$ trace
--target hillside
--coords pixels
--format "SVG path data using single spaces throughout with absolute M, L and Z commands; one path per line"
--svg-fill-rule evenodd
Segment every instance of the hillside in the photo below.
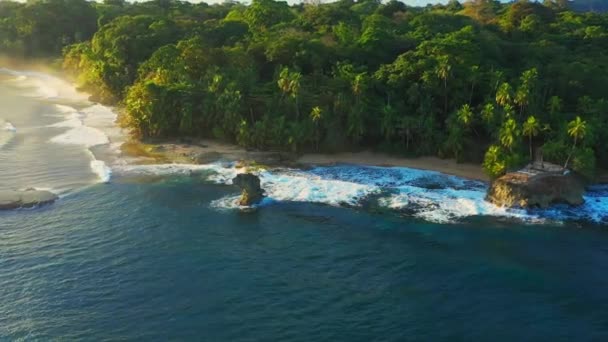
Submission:
M 566 164 L 592 178 L 598 165 L 608 167 L 608 101 L 604 92 L 608 87 L 608 58 L 604 48 L 608 42 L 608 14 L 589 15 L 567 10 L 557 4 L 521 1 L 505 4 L 488 0 L 413 8 L 396 1 L 389 2 L 344 0 L 326 4 L 310 3 L 293 5 L 269 0 L 254 0 L 250 5 L 227 3 L 213 5 L 164 0 L 134 3 L 117 0 L 95 3 L 78 0 L 49 0 L 24 3 L 0 2 L 0 50 L 18 57 L 59 57 L 63 52 L 63 66 L 95 100 L 125 107 L 124 124 L 142 139 L 191 136 L 220 139 L 252 149 L 325 152 L 373 149 L 408 156 L 432 155 L 482 163 L 492 177 L 526 163 L 536 155 L 561 165 Z

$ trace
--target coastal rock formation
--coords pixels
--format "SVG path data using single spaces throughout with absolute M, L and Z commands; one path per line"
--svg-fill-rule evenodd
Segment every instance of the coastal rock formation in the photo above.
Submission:
M 239 174 L 232 180 L 233 184 L 239 187 L 242 191 L 241 197 L 239 201 L 239 205 L 244 206 L 249 206 L 257 204 L 262 200 L 264 196 L 264 192 L 260 184 L 260 180 L 258 176 L 248 173 Z
M 489 189 L 487 195 L 486 200 L 499 206 L 525 208 L 535 207 L 546 208 L 553 204 L 567 204 L 575 206 L 580 205 L 584 203 L 583 195 L 585 190 L 585 185 L 582 179 L 574 173 L 567 171 L 541 172 L 529 172 L 525 169 L 520 171 L 509 173 L 495 180 Z
M 31 208 L 33 207 L 52 203 L 58 199 L 58 196 L 51 192 L 32 189 L 28 189 L 24 191 L 16 191 L 12 190 L 6 191 L 0 191 L 0 210 L 8 210 L 22 208 Z

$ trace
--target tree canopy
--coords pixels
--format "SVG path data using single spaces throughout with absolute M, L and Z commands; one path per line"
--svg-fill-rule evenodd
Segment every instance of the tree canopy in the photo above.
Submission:
M 608 88 L 608 14 L 571 11 L 566 1 L 550 0 L 539 2 L 522 0 L 507 4 L 491 0 L 474 0 L 416 8 L 394 0 L 382 3 L 375 0 L 342 0 L 330 3 L 308 2 L 294 5 L 272 0 L 255 0 L 249 5 L 232 2 L 212 5 L 166 0 L 133 3 L 117 0 L 95 3 L 82 0 L 38 0 L 25 3 L 0 2 L 0 52 L 19 57 L 62 56 L 64 68 L 78 79 L 78 84 L 98 101 L 125 106 L 125 123 L 140 137 L 200 136 L 227 140 L 252 148 L 269 149 L 334 151 L 371 148 L 407 155 L 434 155 L 482 163 L 490 175 L 496 176 L 531 159 L 540 150 L 546 160 L 561 164 L 570 161 L 573 167 L 592 178 L 596 165 L 608 168 L 608 100 L 604 91 Z

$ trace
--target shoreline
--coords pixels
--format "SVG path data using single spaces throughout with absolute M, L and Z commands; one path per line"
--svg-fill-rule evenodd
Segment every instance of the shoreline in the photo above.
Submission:
M 422 170 L 427 171 L 433 171 L 462 178 L 490 183 L 490 179 L 483 171 L 481 165 L 469 163 L 458 163 L 453 159 L 441 159 L 437 157 L 427 156 L 413 158 L 401 157 L 367 150 L 359 152 L 343 152 L 334 154 L 312 153 L 301 155 L 297 160 L 299 164 L 319 165 L 351 164 L 365 166 L 394 167 L 402 167 Z
M 458 163 L 452 159 L 441 159 L 437 157 L 425 157 L 409 158 L 390 155 L 383 153 L 369 151 L 353 152 L 344 152 L 332 154 L 316 153 L 293 154 L 284 152 L 249 150 L 236 145 L 207 139 L 190 139 L 155 141 L 141 141 L 133 139 L 124 144 L 121 148 L 122 152 L 132 157 L 138 158 L 141 164 L 158 163 L 197 164 L 205 164 L 224 159 L 257 165 L 305 167 L 316 166 L 327 166 L 343 164 L 366 166 L 391 167 L 402 167 L 437 172 L 462 178 L 489 183 L 490 179 L 483 171 L 481 165 L 466 163 Z

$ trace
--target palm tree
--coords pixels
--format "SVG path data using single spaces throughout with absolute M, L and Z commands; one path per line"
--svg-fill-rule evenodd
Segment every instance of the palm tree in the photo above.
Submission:
M 529 116 L 523 125 L 523 134 L 527 136 L 528 136 L 529 142 L 530 160 L 533 161 L 533 157 L 532 140 L 533 137 L 538 135 L 540 130 L 540 122 L 533 116 Z
M 290 90 L 290 73 L 289 68 L 286 67 L 281 70 L 277 84 L 278 86 L 282 92 L 282 96 L 287 95 L 289 94 Z
M 491 103 L 487 103 L 482 110 L 481 115 L 482 118 L 488 127 L 489 127 L 492 122 L 494 121 L 495 109 L 494 105 Z
M 296 108 L 296 120 L 298 120 L 300 115 L 299 110 L 299 97 L 300 83 L 302 75 L 298 72 L 290 72 L 288 67 L 286 67 L 281 70 L 277 84 L 282 92 L 281 99 L 286 95 L 290 96 L 294 99 Z
M 503 124 L 504 125 L 500 128 L 499 135 L 499 139 L 502 145 L 510 151 L 511 151 L 515 141 L 515 139 L 519 134 L 519 132 L 516 121 L 512 118 L 508 118 Z
M 497 91 L 496 96 L 496 103 L 501 106 L 504 106 L 510 103 L 512 99 L 512 90 L 511 86 L 507 83 L 506 82 L 501 85 Z
M 447 114 L 448 100 L 447 85 L 448 79 L 450 76 L 452 67 L 449 63 L 449 59 L 448 56 L 442 56 L 438 58 L 438 64 L 435 70 L 436 75 L 443 81 L 444 91 L 444 114 Z
M 471 124 L 473 117 L 473 113 L 469 104 L 464 104 L 460 110 L 458 110 L 457 115 L 458 120 L 466 126 L 468 126 Z
M 293 99 L 294 97 L 296 109 L 296 120 L 300 120 L 299 119 L 300 116 L 299 105 L 300 83 L 302 75 L 298 72 L 293 72 L 290 79 L 290 80 L 291 95 Z
M 568 122 L 568 133 L 574 140 L 573 147 L 565 163 L 564 168 L 568 167 L 569 160 L 570 160 L 573 153 L 576 148 L 578 141 L 583 139 L 586 133 L 586 121 L 582 120 L 578 115 L 575 120 Z
M 471 88 L 469 98 L 469 104 L 471 104 L 473 100 L 473 96 L 475 91 L 475 88 L 480 78 L 480 73 L 479 71 L 480 69 L 478 65 L 475 65 L 471 67 L 469 75 L 470 75 Z
M 562 110 L 562 101 L 560 97 L 556 96 L 553 96 L 549 98 L 549 100 L 547 106 L 551 115 L 552 115 Z
M 517 89 L 517 90 L 515 94 L 514 102 L 519 106 L 519 119 L 523 113 L 526 106 L 528 106 L 529 102 L 530 92 L 527 86 L 522 86 Z
M 319 123 L 322 118 L 323 115 L 322 110 L 319 106 L 316 106 L 311 109 L 310 117 L 315 127 L 315 147 L 318 152 L 319 148 L 319 144 L 320 136 Z

